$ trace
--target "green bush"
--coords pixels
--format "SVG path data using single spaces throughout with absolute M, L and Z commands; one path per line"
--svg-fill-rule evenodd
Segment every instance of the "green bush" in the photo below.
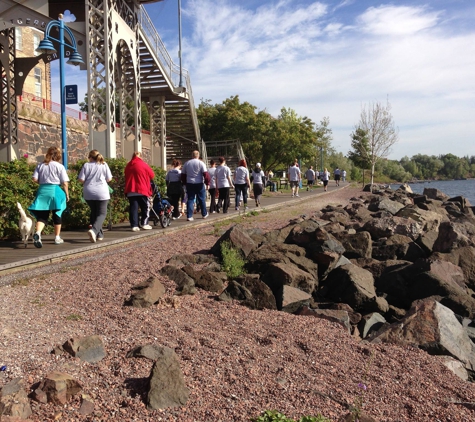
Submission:
M 292 419 L 288 418 L 283 414 L 277 411 L 273 410 L 267 410 L 260 416 L 252 420 L 254 422 L 296 422 Z M 330 422 L 330 420 L 319 414 L 316 416 L 304 416 L 299 419 L 298 422 Z
M 227 240 L 221 244 L 222 265 L 221 263 L 222 270 L 226 273 L 228 278 L 231 279 L 238 277 L 244 273 L 245 262 L 239 251 L 231 246 L 231 245 Z
M 0 239 L 20 239 L 18 226 L 19 216 L 16 203 L 20 202 L 25 210 L 30 206 L 34 199 L 38 185 L 31 179 L 36 164 L 28 164 L 25 158 L 5 163 L 0 163 Z M 70 199 L 66 210 L 63 215 L 63 221 L 64 229 L 85 228 L 89 225 L 89 208 L 82 198 L 83 185 L 77 179 L 80 170 L 85 161 L 83 160 L 69 166 L 68 173 L 70 179 L 69 186 Z M 124 187 L 125 183 L 124 172 L 127 160 L 121 159 L 107 159 L 113 178 L 109 185 L 113 190 L 109 204 L 111 220 L 112 224 L 120 223 L 128 220 L 128 213 L 129 203 L 124 193 Z M 161 193 L 165 195 L 165 173 L 163 169 L 152 166 L 155 173 L 155 182 Z M 52 227 L 45 227 L 45 233 L 52 232 Z M 109 224 L 109 215 L 105 223 Z

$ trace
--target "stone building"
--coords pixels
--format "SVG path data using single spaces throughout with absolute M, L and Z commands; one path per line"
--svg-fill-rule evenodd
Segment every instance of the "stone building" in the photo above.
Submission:
M 23 87 L 23 93 L 34 95 L 35 99 L 44 99 L 51 102 L 51 67 L 49 63 L 45 63 L 43 60 L 39 60 L 38 62 L 26 77 Z M 42 31 L 38 30 L 33 27 L 21 26 L 16 26 L 15 31 L 16 58 L 33 57 L 41 54 L 35 51 L 40 41 L 42 40 L 44 35 Z

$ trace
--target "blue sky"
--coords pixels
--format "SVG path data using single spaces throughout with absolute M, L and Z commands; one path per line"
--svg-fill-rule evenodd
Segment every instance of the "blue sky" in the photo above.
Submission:
M 334 137 L 333 146 L 345 154 L 350 150 L 350 134 L 359 120 L 362 105 L 377 101 L 384 103 L 389 99 L 400 139 L 388 158 L 397 159 L 419 153 L 433 155 L 452 153 L 459 156 L 475 154 L 475 0 L 384 1 L 356 0 L 315 1 L 307 0 L 182 0 L 183 66 L 190 71 L 194 98 L 197 103 L 203 98 L 218 104 L 233 94 L 276 116 L 282 107 L 290 107 L 302 116 L 307 116 L 316 122 L 328 115 Z M 178 63 L 178 0 L 166 0 L 145 6 L 173 59 Z

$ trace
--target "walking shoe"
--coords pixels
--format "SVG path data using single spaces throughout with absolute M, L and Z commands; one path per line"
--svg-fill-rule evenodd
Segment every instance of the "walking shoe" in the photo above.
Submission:
M 62 238 L 58 237 L 56 237 L 54 241 L 55 244 L 58 245 L 64 243 L 64 240 Z
M 96 235 L 92 229 L 88 231 L 88 235 L 90 240 L 92 243 L 96 243 Z
M 295 197 L 299 197 L 298 193 L 297 195 L 296 193 Z
M 136 232 L 140 231 L 140 228 L 138 227 L 132 227 L 131 231 Z
M 95 240 L 99 241 L 103 241 L 104 238 L 102 237 L 97 237 L 97 239 Z
M 187 221 L 194 221 L 194 218 L 192 217 L 188 218 L 187 217 Z
M 296 195 L 292 194 L 292 198 L 293 197 Z
M 151 230 L 152 228 L 152 226 L 151 226 L 147 224 L 148 225 L 145 225 L 141 228 L 144 230 Z
M 209 217 L 209 213 L 205 213 L 207 214 L 203 216 L 203 219 L 205 219 Z
M 240 208 L 239 207 L 235 207 L 235 210 L 239 211 Z
M 42 248 L 42 244 L 41 237 L 38 233 L 35 233 L 33 236 L 34 246 L 38 248 Z

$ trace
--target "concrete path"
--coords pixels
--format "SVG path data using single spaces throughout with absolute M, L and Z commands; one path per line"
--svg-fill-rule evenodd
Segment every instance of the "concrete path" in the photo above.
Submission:
M 159 223 L 150 230 L 143 230 L 139 232 L 132 232 L 128 223 L 123 223 L 112 227 L 112 229 L 105 232 L 104 240 L 91 244 L 87 234 L 87 229 L 81 230 L 63 230 L 61 235 L 64 240 L 62 245 L 54 245 L 54 234 L 42 236 L 43 248 L 35 248 L 31 239 L 26 249 L 21 241 L 0 241 L 0 276 L 55 262 L 60 262 L 86 254 L 103 252 L 105 248 L 119 247 L 124 244 L 132 242 L 142 241 L 146 238 L 163 235 L 170 231 L 178 230 L 192 226 L 212 223 L 217 221 L 236 217 L 240 213 L 235 210 L 233 202 L 227 214 L 211 214 L 207 219 L 203 219 L 201 214 L 195 214 L 193 222 L 188 222 L 185 215 L 177 220 L 173 220 L 171 225 L 164 230 Z M 322 187 L 320 187 L 308 192 L 304 189 L 300 190 L 298 198 L 292 198 L 290 193 L 278 193 L 272 196 L 264 196 L 261 201 L 261 207 L 256 208 L 253 199 L 248 200 L 248 212 L 256 210 L 273 209 L 285 205 L 307 200 L 325 194 Z M 330 181 L 329 192 L 346 187 L 349 183 L 341 183 L 339 188 L 335 186 L 335 181 Z

